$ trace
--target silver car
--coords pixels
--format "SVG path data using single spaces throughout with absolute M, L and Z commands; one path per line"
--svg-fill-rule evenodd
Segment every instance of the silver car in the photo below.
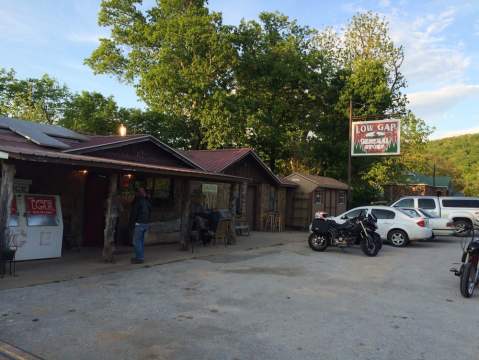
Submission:
M 436 216 L 432 214 L 426 210 L 422 209 L 408 208 L 401 208 L 399 209 L 409 214 L 414 217 L 419 218 L 423 218 L 427 220 L 427 225 L 432 229 L 434 236 L 453 236 L 455 233 L 455 227 L 454 223 L 451 219 L 443 218 Z

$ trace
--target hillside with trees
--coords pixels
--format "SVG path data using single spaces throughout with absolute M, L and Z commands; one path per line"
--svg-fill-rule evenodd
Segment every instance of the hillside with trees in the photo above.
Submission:
M 479 196 L 479 147 L 476 145 L 479 144 L 479 134 L 469 134 L 460 136 L 453 137 L 432 141 L 427 144 L 427 151 L 430 164 L 436 163 L 437 170 L 439 175 L 450 175 L 454 178 L 456 187 L 460 190 L 463 190 L 466 195 L 475 196 Z

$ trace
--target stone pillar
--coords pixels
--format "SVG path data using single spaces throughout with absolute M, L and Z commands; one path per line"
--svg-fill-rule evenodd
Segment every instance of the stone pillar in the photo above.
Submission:
M 190 180 L 185 179 L 182 184 L 183 190 L 181 194 L 181 228 L 180 245 L 182 250 L 187 250 L 188 246 L 190 242 L 190 225 L 191 191 L 191 187 Z
M 113 256 L 114 250 L 114 243 L 115 233 L 118 217 L 118 209 L 112 208 L 119 205 L 114 203 L 118 201 L 115 197 L 117 193 L 118 175 L 114 174 L 110 175 L 109 182 L 109 188 L 107 201 L 106 206 L 105 223 L 104 236 L 103 259 L 106 262 L 114 262 Z
M 13 196 L 13 186 L 15 171 L 15 166 L 12 164 L 8 164 L 5 162 L 1 162 L 1 172 L 0 203 L 0 253 L 9 246 L 9 238 L 10 236 L 8 227 L 9 219 L 11 211 L 11 204 Z M 0 265 L 1 269 L 0 270 L 1 274 L 5 274 L 5 263 L 1 260 Z

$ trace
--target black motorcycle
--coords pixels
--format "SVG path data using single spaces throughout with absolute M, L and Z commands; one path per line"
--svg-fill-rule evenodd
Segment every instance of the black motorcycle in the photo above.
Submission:
M 475 289 L 479 284 L 479 269 L 478 265 L 479 257 L 479 239 L 475 238 L 475 232 L 473 227 L 471 225 L 471 228 L 466 230 L 472 232 L 472 237 L 468 244 L 463 246 L 463 252 L 461 260 L 461 264 L 459 269 L 453 268 L 451 270 L 455 275 L 460 277 L 460 291 L 463 297 L 470 298 L 473 294 Z
M 308 239 L 309 247 L 315 251 L 325 251 L 328 246 L 344 247 L 348 247 L 359 244 L 364 254 L 368 256 L 376 256 L 382 246 L 382 241 L 380 237 L 376 232 L 377 228 L 377 220 L 375 216 L 371 214 L 367 215 L 364 211 L 356 217 L 348 220 L 343 224 L 339 224 L 331 219 L 314 219 L 311 225 L 311 233 Z

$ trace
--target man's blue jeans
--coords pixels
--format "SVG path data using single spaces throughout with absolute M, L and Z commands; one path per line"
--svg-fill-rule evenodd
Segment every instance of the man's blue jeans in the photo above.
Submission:
M 148 229 L 148 224 L 144 224 L 136 223 L 135 226 L 133 234 L 133 244 L 135 252 L 135 258 L 138 260 L 144 260 L 144 242 L 145 234 Z

